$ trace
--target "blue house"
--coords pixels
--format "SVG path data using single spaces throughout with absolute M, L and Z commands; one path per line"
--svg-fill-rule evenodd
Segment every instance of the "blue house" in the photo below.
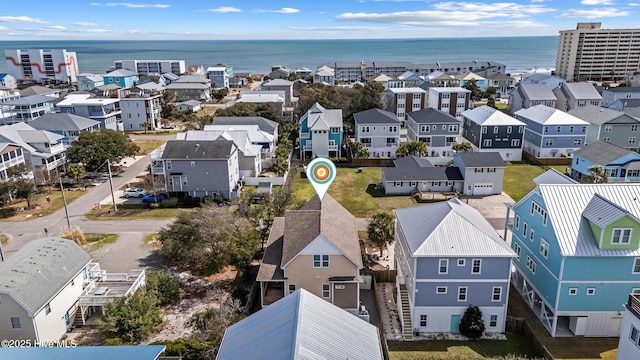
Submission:
M 597 141 L 586 146 L 578 151 L 574 152 L 570 172 L 571 176 L 578 181 L 582 181 L 591 175 L 590 167 L 595 166 L 601 166 L 608 177 L 608 182 L 640 182 L 640 154 L 604 141 Z
M 405 339 L 411 339 L 414 331 L 422 333 L 459 332 L 460 319 L 470 305 L 478 306 L 482 312 L 487 332 L 504 332 L 510 283 L 511 261 L 515 254 L 487 220 L 475 209 L 457 199 L 449 201 L 396 210 L 395 257 L 398 272 L 397 279 L 399 313 Z
M 316 102 L 301 118 L 299 134 L 300 142 L 300 159 L 307 160 L 319 157 L 339 157 L 342 144 L 343 122 L 341 109 L 326 109 Z
M 584 147 L 589 123 L 565 112 L 545 105 L 537 105 L 532 107 L 519 110 L 514 114 L 515 118 L 525 123 L 526 127 L 524 138 L 523 150 L 538 158 L 551 158 L 568 157 L 575 151 Z
M 103 76 L 104 85 L 115 84 L 123 88 L 129 88 L 133 87 L 138 80 L 138 73 L 124 69 L 119 69 L 114 71 L 110 72 Z
M 511 246 L 518 256 L 514 261 L 516 271 L 512 276 L 512 286 L 519 292 L 553 337 L 568 336 L 619 336 L 624 306 L 630 293 L 640 293 L 640 203 L 638 199 L 640 184 L 570 184 L 564 183 L 539 183 L 536 188 L 513 206 L 514 218 L 508 220 L 507 228 L 511 230 Z

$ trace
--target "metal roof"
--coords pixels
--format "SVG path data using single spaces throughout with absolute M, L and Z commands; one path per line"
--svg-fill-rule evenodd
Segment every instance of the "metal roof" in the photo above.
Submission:
M 382 356 L 378 330 L 375 326 L 324 300 L 303 289 L 299 289 L 265 308 L 229 327 L 226 331 L 217 356 L 217 360 L 256 359 L 272 360 L 307 359 L 326 359 L 381 360 Z
M 307 116 L 307 128 L 315 130 L 329 130 L 330 127 L 337 127 L 342 128 L 343 124 L 342 113 L 342 109 L 326 109 L 316 102 L 307 112 L 303 118 Z
M 166 345 L 148 345 L 146 346 L 88 346 L 66 347 L 28 347 L 0 348 L 0 358 L 5 359 L 36 360 L 81 360 L 85 359 L 98 360 L 156 360 L 165 351 Z
M 19 106 L 40 104 L 54 101 L 58 98 L 42 95 L 30 95 L 28 96 L 23 96 L 17 99 L 8 101 L 2 104 L 5 105 L 15 105 Z
M 506 167 L 506 163 L 498 152 L 462 152 L 454 155 L 454 157 L 459 157 L 466 168 L 481 167 Z
M 582 215 L 587 219 L 591 221 L 596 225 L 601 228 L 605 227 L 611 223 L 620 219 L 625 216 L 629 216 L 640 222 L 637 218 L 628 212 L 627 210 L 608 200 L 597 193 L 596 192 L 585 208 Z
M 598 106 L 589 104 L 570 110 L 568 113 L 592 124 L 599 125 L 610 123 L 611 124 L 624 124 L 635 123 L 640 124 L 640 120 L 637 119 L 623 112 Z
M 397 125 L 401 123 L 401 120 L 398 119 L 396 115 L 388 111 L 376 108 L 372 108 L 367 110 L 352 114 L 354 115 L 355 124 L 388 124 Z
M 229 117 L 215 116 L 212 121 L 212 125 L 259 125 L 260 130 L 268 132 L 272 135 L 277 128 L 280 125 L 276 122 L 262 117 L 252 117 L 248 116 L 242 117 Z
M 81 272 L 84 267 L 91 261 L 91 257 L 71 240 L 53 237 L 31 241 L 16 253 L 8 257 L 6 261 L 0 264 L 0 293 L 4 293 L 10 296 L 28 312 L 31 316 L 35 314 L 54 298 L 57 293 Z
M 429 91 L 433 91 L 437 93 L 471 93 L 471 91 L 467 89 L 460 87 L 429 87 Z
M 626 87 L 618 86 L 616 87 L 611 87 L 603 91 L 606 91 L 620 93 L 635 93 L 640 92 L 640 86 L 630 87 Z
M 381 170 L 386 181 L 451 181 L 462 180 L 464 179 L 458 167 L 388 167 Z
M 524 126 L 526 124 L 512 117 L 497 109 L 485 105 L 476 108 L 467 110 L 462 113 L 462 116 L 479 125 L 492 126 Z
M 243 155 L 248 157 L 251 156 L 259 156 L 262 148 L 261 145 L 252 144 L 249 137 L 249 133 L 245 130 L 210 130 L 207 129 L 203 130 L 188 130 L 188 131 L 176 134 L 176 140 L 202 141 L 231 140 Z
M 461 125 L 463 121 L 458 119 L 446 112 L 437 109 L 431 108 L 427 108 L 409 113 L 406 114 L 409 118 L 414 120 L 417 124 L 456 124 Z
M 514 257 L 515 253 L 498 234 L 491 224 L 475 209 L 457 199 L 453 199 L 446 202 L 442 202 L 421 206 L 395 210 L 398 225 L 405 236 L 401 241 L 406 241 L 413 256 L 429 257 L 446 256 Z
M 273 79 L 275 80 L 270 80 L 266 82 L 261 85 L 262 87 L 277 86 L 291 86 L 294 84 L 291 81 L 282 79 Z
M 563 256 L 640 256 L 640 249 L 603 250 L 600 249 L 591 229 L 582 214 L 596 193 L 603 198 L 626 210 L 635 217 L 640 217 L 640 184 L 625 183 L 623 184 L 544 184 L 538 185 L 537 190 L 543 198 L 549 216 L 549 220 L 557 238 L 561 252 Z M 524 197 L 516 206 L 524 201 L 529 197 Z
M 580 149 L 574 152 L 574 156 L 578 156 L 591 161 L 596 164 L 604 166 L 609 164 L 625 156 L 636 153 L 635 152 L 604 141 L 596 141 L 598 142 L 591 143 Z M 640 160 L 640 154 L 637 155 L 637 160 Z
M 419 87 L 408 87 L 406 88 L 391 88 L 386 91 L 388 91 L 394 94 L 398 94 L 417 93 L 425 93 L 427 92 L 423 89 Z
M 100 122 L 87 118 L 67 113 L 49 113 L 36 118 L 28 123 L 37 130 L 47 130 L 51 131 L 58 130 L 84 130 L 99 125 Z
M 235 146 L 232 140 L 204 140 L 200 141 L 178 140 L 171 140 L 166 143 L 162 156 L 162 159 L 174 160 L 172 159 L 186 160 L 188 159 L 197 160 L 228 159 L 233 152 Z
M 566 83 L 560 87 L 562 91 L 567 94 L 571 94 L 574 99 L 596 99 L 601 100 L 602 96 L 598 92 L 594 86 L 594 85 L 588 82 L 576 82 L 572 83 Z
M 104 77 L 126 77 L 137 76 L 137 73 L 126 69 L 117 69 L 104 75 Z
M 63 139 L 65 136 L 58 134 L 45 130 L 17 130 L 17 133 L 24 142 L 31 144 L 42 143 L 49 144 L 56 141 Z
M 534 178 L 533 181 L 536 185 L 543 184 L 577 184 L 578 182 L 567 176 L 561 173 L 557 170 L 555 168 L 551 168 L 542 174 Z
M 518 88 L 518 90 L 522 96 L 530 100 L 537 101 L 553 101 L 557 100 L 555 95 L 547 85 L 543 84 L 521 84 Z
M 521 109 L 515 112 L 515 115 L 543 125 L 589 125 L 589 123 L 565 112 L 558 109 L 552 108 L 545 105 L 536 105 L 536 106 Z

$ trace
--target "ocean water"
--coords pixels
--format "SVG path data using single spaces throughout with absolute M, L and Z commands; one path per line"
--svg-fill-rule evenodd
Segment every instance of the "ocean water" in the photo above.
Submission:
M 471 61 L 475 60 L 496 61 L 505 64 L 508 72 L 528 72 L 537 69 L 549 70 L 554 68 L 558 38 L 553 36 L 540 37 L 472 38 L 431 39 L 329 40 L 267 40 L 213 41 L 194 40 L 186 41 L 45 41 L 0 41 L 0 54 L 4 54 L 4 49 L 64 49 L 77 52 L 78 63 L 80 72 L 101 73 L 114 66 L 114 60 L 155 59 L 186 60 L 186 66 L 197 65 L 210 66 L 222 62 L 232 65 L 235 72 L 268 73 L 273 65 L 283 65 L 293 69 L 303 67 L 314 69 L 327 62 L 344 61 L 407 61 L 420 64 L 442 62 Z M 6 62 L 0 61 L 0 72 L 6 71 Z

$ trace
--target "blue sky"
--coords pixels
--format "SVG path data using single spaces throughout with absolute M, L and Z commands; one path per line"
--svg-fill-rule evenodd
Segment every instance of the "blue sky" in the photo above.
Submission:
M 313 39 L 376 38 L 423 38 L 557 35 L 559 30 L 575 28 L 577 22 L 602 22 L 604 28 L 640 28 L 640 0 L 636 2 L 609 0 L 524 0 L 505 2 L 483 2 L 414 0 L 328 0 L 324 1 L 306 0 L 289 1 L 245 0 L 130 0 L 126 2 L 113 2 L 66 0 L 33 0 L 23 1 L 4 1 L 0 10 L 0 40 L 146 39 Z

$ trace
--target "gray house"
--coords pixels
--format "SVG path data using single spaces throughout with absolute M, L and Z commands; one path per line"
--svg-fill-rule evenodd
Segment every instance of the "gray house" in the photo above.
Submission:
M 557 98 L 556 108 L 563 111 L 567 111 L 583 107 L 587 105 L 600 106 L 602 101 L 602 97 L 595 88 L 594 85 L 589 82 L 578 82 L 574 83 L 566 83 L 554 89 L 553 91 Z
M 556 96 L 548 86 L 544 84 L 521 84 L 521 85 L 509 93 L 509 99 L 508 112 L 512 114 L 521 109 L 530 107 L 542 104 L 551 107 L 555 107 L 557 99 Z
M 623 112 L 589 104 L 569 111 L 568 114 L 572 115 L 589 123 L 587 130 L 586 145 L 598 141 L 604 141 L 625 148 L 638 148 L 640 143 L 640 120 Z
M 170 140 L 163 146 L 156 150 L 150 155 L 151 161 L 151 171 L 155 183 L 163 182 L 162 190 L 180 197 L 188 195 L 196 197 L 213 196 L 217 194 L 225 198 L 235 198 L 241 186 L 239 171 L 239 154 L 238 149 L 231 140 L 200 141 L 178 140 Z M 161 175 L 160 179 L 155 177 Z
M 396 151 L 400 144 L 400 129 L 402 122 L 392 113 L 388 111 L 375 108 L 353 114 L 355 122 L 355 140 L 362 143 L 370 152 L 370 157 L 377 158 L 396 158 Z
M 29 122 L 29 125 L 38 130 L 45 130 L 64 136 L 62 140 L 63 144 L 68 145 L 79 137 L 80 133 L 86 131 L 94 131 L 98 130 L 100 126 L 100 122 L 88 118 L 66 113 L 49 113 Z
M 449 161 L 453 153 L 451 146 L 455 143 L 460 141 L 462 129 L 462 121 L 448 113 L 434 108 L 427 108 L 421 110 L 408 113 L 406 123 L 408 140 L 413 141 L 420 141 L 425 143 L 428 147 L 430 157 L 441 157 Z
M 462 115 L 464 119 L 463 128 L 463 135 L 473 146 L 474 152 L 499 152 L 502 157 L 505 161 L 521 161 L 524 132 L 526 124 L 500 111 L 488 106 L 482 106 L 474 109 L 465 111 Z
M 459 153 L 454 156 L 453 165 L 459 169 L 464 179 L 464 195 L 484 195 L 501 194 L 503 185 L 504 173 L 507 166 L 498 152 L 468 152 L 466 153 Z
M 480 307 L 487 332 L 504 332 L 506 320 L 510 282 L 511 260 L 516 255 L 494 229 L 492 225 L 475 209 L 457 199 L 449 201 L 396 210 L 395 257 L 398 272 L 396 282 L 398 291 L 397 302 L 404 339 L 412 339 L 413 332 L 424 333 L 459 332 L 460 319 L 469 306 L 474 305 Z
M 426 192 L 445 192 L 462 191 L 463 187 L 463 178 L 460 171 L 457 167 L 435 167 L 426 159 L 410 156 L 411 157 L 400 158 L 394 161 L 395 167 L 382 168 L 382 185 L 387 195 L 408 195 L 415 191 Z

